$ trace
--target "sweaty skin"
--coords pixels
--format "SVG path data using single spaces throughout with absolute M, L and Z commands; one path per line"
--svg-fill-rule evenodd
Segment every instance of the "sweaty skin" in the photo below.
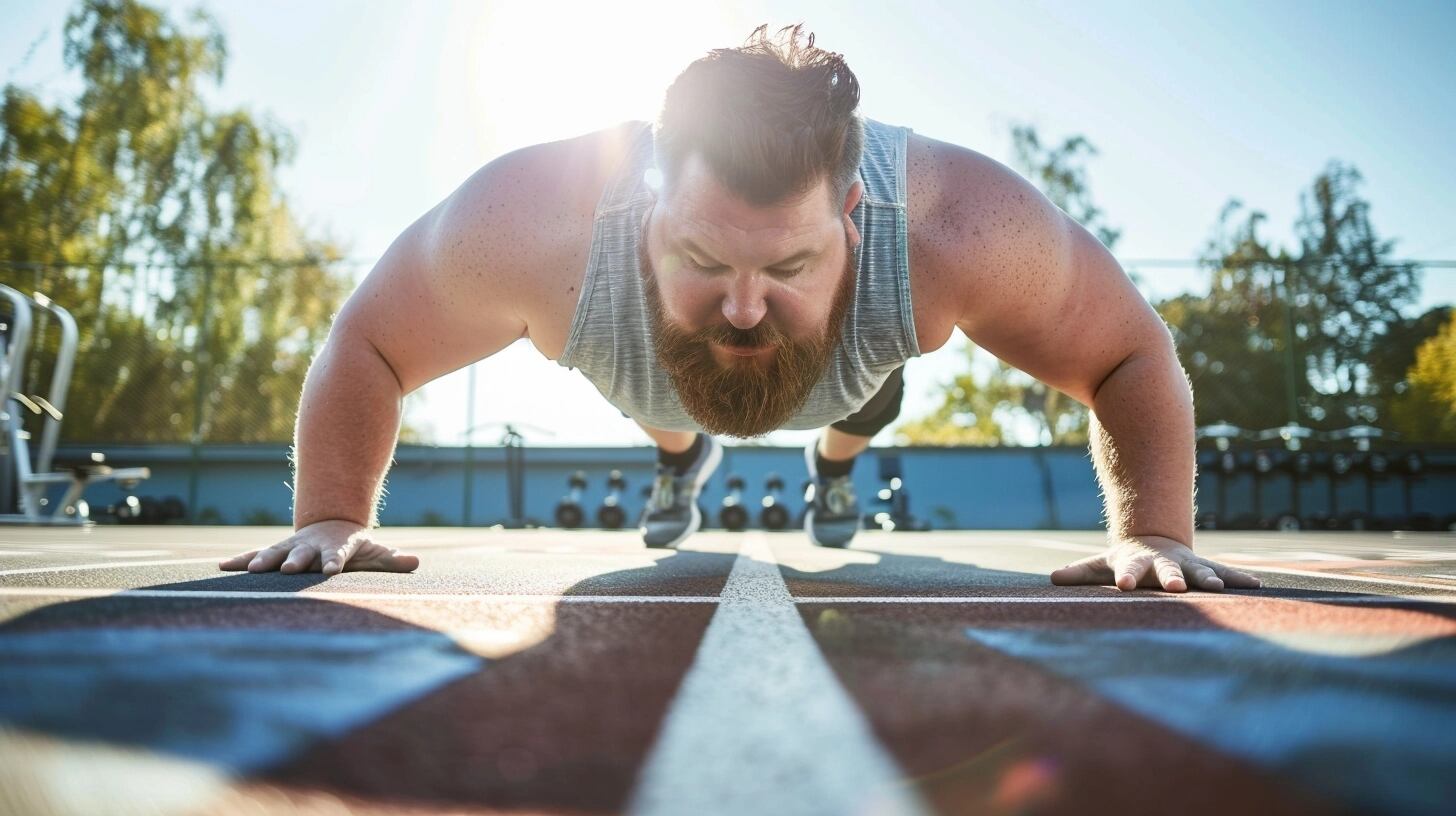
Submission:
M 907 153 L 907 206 L 912 304 L 919 347 L 925 354 L 944 346 L 957 326 L 976 344 L 1091 408 L 1092 454 L 1107 506 L 1108 550 L 1053 572 L 1053 583 L 1159 587 L 1172 592 L 1258 587 L 1258 579 L 1193 553 L 1194 454 L 1192 393 L 1165 326 L 1105 247 L 1018 174 L 978 152 L 911 133 Z M 419 560 L 375 544 L 369 537 L 398 430 L 403 395 L 525 337 L 549 360 L 561 356 L 584 279 L 596 201 L 630 148 L 626 126 L 517 150 L 489 163 L 403 233 L 343 306 L 305 382 L 295 443 L 295 533 L 283 542 L 221 562 L 222 569 L 340 572 L 347 569 L 413 570 Z M 798 199 L 760 208 L 739 200 L 708 174 L 685 172 L 653 207 L 649 262 L 656 275 L 663 315 L 687 337 L 779 338 L 809 341 L 828 329 L 848 250 L 860 241 L 848 216 L 861 191 L 857 184 L 843 202 L 831 202 L 827 181 Z M 717 347 L 712 358 L 728 367 L 749 362 Z M 803 249 L 815 259 L 785 266 L 779 262 Z M 702 269 L 683 272 L 685 257 Z

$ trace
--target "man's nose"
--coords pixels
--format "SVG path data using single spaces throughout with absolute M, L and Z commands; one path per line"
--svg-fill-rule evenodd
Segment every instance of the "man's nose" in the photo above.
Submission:
M 734 277 L 722 302 L 722 312 L 726 319 L 736 328 L 743 330 L 751 329 L 762 321 L 767 311 L 766 288 L 760 276 L 739 274 Z

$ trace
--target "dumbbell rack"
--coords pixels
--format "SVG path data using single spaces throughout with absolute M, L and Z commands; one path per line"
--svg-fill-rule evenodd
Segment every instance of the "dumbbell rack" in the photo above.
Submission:
M 115 469 L 104 464 L 104 454 L 91 453 L 91 462 L 51 471 L 78 341 L 77 325 L 69 312 L 39 292 L 30 296 L 0 283 L 0 303 L 10 303 L 9 322 L 0 326 L 0 428 L 4 428 L 0 444 L 0 511 L 16 509 L 8 506 L 12 493 L 16 494 L 19 513 L 1 512 L 0 524 L 55 525 L 90 525 L 89 508 L 82 496 L 86 487 L 94 482 L 115 481 L 127 488 L 151 476 L 146 467 Z M 31 339 L 33 306 L 53 314 L 61 329 L 61 340 L 51 381 L 49 399 L 25 393 L 24 370 Z M 33 467 L 29 445 L 32 436 L 23 426 L 26 411 L 44 416 L 40 442 Z M 44 513 L 48 485 L 69 483 L 69 488 L 51 513 Z

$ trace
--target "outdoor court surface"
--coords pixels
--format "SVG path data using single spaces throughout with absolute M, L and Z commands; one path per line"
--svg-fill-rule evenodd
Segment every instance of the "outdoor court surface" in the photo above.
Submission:
M 1213 594 L 1050 586 L 1049 571 L 1099 549 L 1099 532 L 863 533 L 849 551 L 813 549 L 802 533 L 698 533 L 678 551 L 650 551 L 629 533 L 384 528 L 378 539 L 423 557 L 415 574 L 347 573 L 339 576 L 220 573 L 217 560 L 285 538 L 284 528 L 97 527 L 86 531 L 0 527 L 0 813 L 617 813 L 679 814 L 1060 813 L 1456 813 L 1456 535 L 1394 533 L 1205 533 L 1197 549 L 1256 572 L 1266 588 Z

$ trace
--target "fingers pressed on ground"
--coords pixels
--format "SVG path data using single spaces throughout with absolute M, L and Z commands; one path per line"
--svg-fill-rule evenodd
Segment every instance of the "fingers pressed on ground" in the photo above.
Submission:
M 1229 567 L 1215 564 L 1214 568 L 1217 574 L 1223 581 L 1226 586 L 1233 588 L 1247 589 L 1258 588 L 1262 587 L 1262 581 L 1254 575 Z
M 1164 590 L 1171 592 L 1184 592 L 1189 588 L 1182 569 L 1178 563 L 1164 556 L 1159 556 L 1154 559 L 1154 565 L 1159 583 Z
M 1148 555 L 1139 555 L 1131 558 L 1117 568 L 1116 586 L 1120 591 L 1131 591 L 1136 589 L 1152 565 L 1152 557 Z
M 1193 561 L 1184 564 L 1184 575 L 1190 580 L 1190 584 L 1206 591 L 1221 591 L 1224 587 L 1224 582 L 1218 576 L 1212 567 L 1204 563 Z
M 338 547 L 325 546 L 322 550 L 320 560 L 322 573 L 327 576 L 335 575 L 345 570 L 359 546 L 359 540 L 351 538 Z
M 275 545 L 259 552 L 249 563 L 247 569 L 251 572 L 264 572 L 277 570 L 287 556 L 291 546 Z
M 224 560 L 219 563 L 219 569 L 229 571 L 238 571 L 245 570 L 253 558 L 258 554 L 259 550 L 253 550 Z
M 306 544 L 300 544 L 289 553 L 286 559 L 280 567 L 280 571 L 286 573 L 294 573 L 312 571 L 318 561 L 318 552 L 314 546 Z
M 1061 585 L 1101 584 L 1111 582 L 1112 574 L 1104 556 L 1096 555 L 1073 562 L 1053 571 L 1051 575 L 1052 584 Z
M 420 562 L 417 556 L 409 554 L 402 554 L 396 552 L 390 556 L 391 568 L 392 571 L 401 572 L 411 572 L 418 568 Z
M 393 550 L 386 550 L 367 558 L 356 558 L 351 560 L 344 565 L 344 571 L 375 571 L 398 572 L 412 572 L 419 566 L 419 560 L 416 556 L 399 553 Z

